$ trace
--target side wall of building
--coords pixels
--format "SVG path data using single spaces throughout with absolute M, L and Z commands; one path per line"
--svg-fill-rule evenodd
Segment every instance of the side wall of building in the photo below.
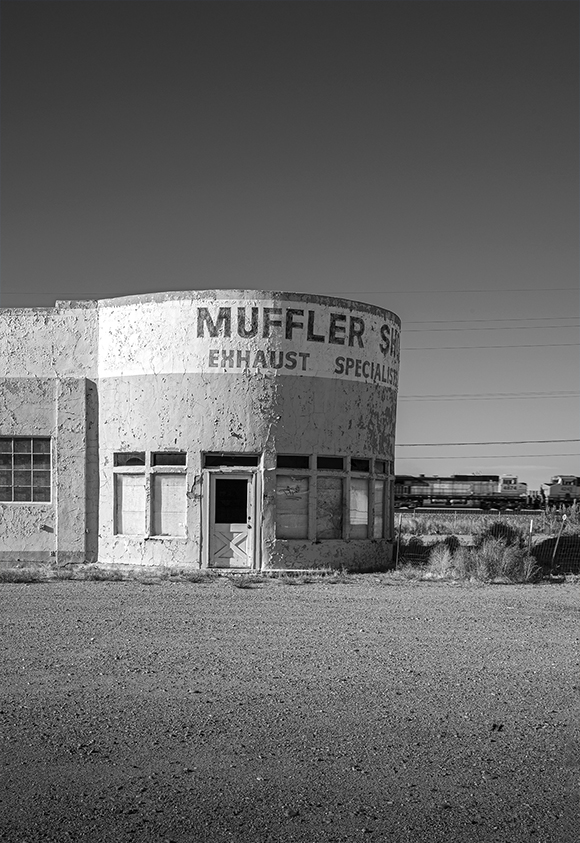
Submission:
M 46 501 L 0 502 L 0 560 L 53 561 L 60 565 L 86 559 L 87 529 L 87 472 L 94 474 L 95 448 L 87 454 L 87 425 L 95 432 L 95 421 L 90 419 L 87 402 L 91 382 L 85 378 L 96 370 L 96 307 L 84 306 L 79 308 L 10 310 L 0 311 L 0 436 L 5 439 L 50 438 L 50 499 Z

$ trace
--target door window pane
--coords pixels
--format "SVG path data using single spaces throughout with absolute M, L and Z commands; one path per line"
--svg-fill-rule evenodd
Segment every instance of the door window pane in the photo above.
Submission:
M 376 480 L 374 483 L 374 508 L 373 531 L 373 538 L 382 538 L 384 529 L 384 497 L 385 481 L 381 480 Z
M 247 479 L 227 478 L 215 478 L 215 524 L 246 524 L 248 519 L 247 506 L 247 487 L 248 483 Z
M 356 478 L 352 477 L 350 484 L 350 538 L 367 538 L 368 534 L 368 515 L 369 511 L 368 506 L 369 502 L 368 489 L 368 480 L 364 478 Z
M 341 539 L 342 533 L 343 480 L 339 477 L 317 477 L 317 486 L 316 525 L 316 534 L 318 539 Z
M 154 474 L 152 490 L 152 535 L 185 536 L 186 500 L 186 474 Z
M 143 535 L 145 531 L 145 476 L 140 474 L 115 474 L 115 533 L 127 535 Z
M 294 477 L 287 475 L 279 475 L 276 479 L 276 534 L 277 538 L 295 539 L 308 537 L 308 511 L 309 477 Z

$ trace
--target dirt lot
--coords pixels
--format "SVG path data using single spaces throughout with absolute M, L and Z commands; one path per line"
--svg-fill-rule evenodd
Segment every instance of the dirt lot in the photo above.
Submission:
M 568 841 L 577 840 L 580 724 L 578 654 L 580 605 L 578 585 L 486 586 L 415 583 L 393 584 L 387 577 L 367 575 L 350 584 L 285 585 L 271 580 L 250 589 L 236 589 L 226 580 L 208 583 L 63 582 L 0 585 L 2 664 L 0 715 L 3 768 L 0 814 L 0 840 L 12 843 L 60 841 L 122 841 L 210 843 L 354 841 Z

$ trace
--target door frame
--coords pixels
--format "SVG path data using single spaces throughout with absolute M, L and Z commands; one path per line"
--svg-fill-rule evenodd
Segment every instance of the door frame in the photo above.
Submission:
M 249 566 L 241 568 L 226 568 L 222 570 L 254 570 L 260 567 L 260 557 L 262 512 L 261 473 L 258 467 L 234 466 L 222 466 L 202 469 L 202 495 L 201 568 L 211 568 L 210 562 L 212 495 L 213 478 L 223 477 L 246 479 L 250 482 L 249 496 L 251 517 L 251 538 L 249 538 Z

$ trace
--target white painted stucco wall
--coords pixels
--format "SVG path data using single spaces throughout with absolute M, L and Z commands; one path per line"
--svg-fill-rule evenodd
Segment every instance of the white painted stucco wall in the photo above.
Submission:
M 54 437 L 54 494 L 50 505 L 0 504 L 0 553 L 60 554 L 62 560 L 85 558 L 109 562 L 200 565 L 202 557 L 202 502 L 200 496 L 203 452 L 263 453 L 263 520 L 260 531 L 260 564 L 264 567 L 311 567 L 319 565 L 368 565 L 391 550 L 389 540 L 333 541 L 283 541 L 275 539 L 275 453 L 340 454 L 393 460 L 399 354 L 400 319 L 389 311 L 357 302 L 301 294 L 229 290 L 154 294 L 95 302 L 59 303 L 52 308 L 0 311 L 0 382 L 0 436 L 47 435 Z M 113 535 L 113 453 L 127 450 L 144 451 L 181 450 L 187 451 L 187 536 L 180 540 Z

